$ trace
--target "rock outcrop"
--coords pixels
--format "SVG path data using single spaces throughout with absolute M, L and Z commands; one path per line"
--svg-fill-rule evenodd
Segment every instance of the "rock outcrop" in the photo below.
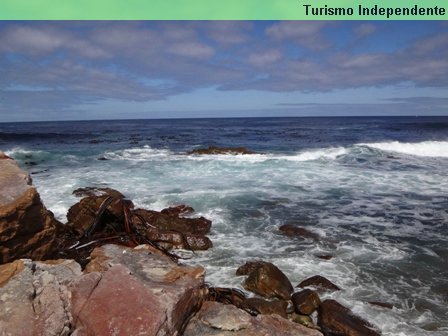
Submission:
M 0 266 L 0 335 L 39 335 L 136 335 L 140 334 L 157 336 L 181 335 L 189 319 L 200 307 L 204 294 L 204 269 L 199 266 L 195 267 L 178 265 L 165 256 L 152 253 L 150 247 L 142 246 L 134 249 L 116 245 L 105 245 L 94 250 L 91 256 L 91 260 L 83 275 L 80 265 L 72 260 L 58 260 L 42 262 L 36 262 L 26 259 L 19 260 Z
M 20 169 L 15 161 L 0 152 L 0 264 L 5 263 L 20 258 L 30 258 L 36 260 L 40 260 L 46 258 L 51 252 L 54 247 L 57 229 L 60 224 L 54 217 L 52 213 L 45 208 L 36 189 L 32 186 L 29 174 Z
M 293 294 L 291 298 L 294 307 L 295 313 L 303 315 L 309 315 L 313 313 L 319 306 L 321 302 L 318 294 L 314 291 L 307 289 Z
M 340 287 L 336 285 L 326 278 L 322 276 L 318 275 L 317 275 L 306 279 L 299 283 L 296 287 L 302 287 L 300 288 L 309 287 L 313 287 L 319 290 L 324 291 L 337 291 L 341 289 Z
M 311 239 L 315 240 L 319 240 L 319 235 L 308 230 L 304 228 L 297 226 L 293 224 L 285 224 L 280 227 L 279 230 L 282 234 L 293 237 L 298 237 Z
M 226 154 L 230 154 L 234 155 L 241 154 L 254 154 L 256 153 L 244 147 L 224 147 L 210 146 L 207 148 L 201 148 L 190 151 L 186 154 L 195 155 L 207 155 Z
M 226 305 L 215 302 L 205 302 L 199 312 L 192 319 L 185 330 L 184 336 L 266 336 L 323 336 L 320 332 L 290 321 L 277 315 L 259 315 L 255 317 L 232 305 Z

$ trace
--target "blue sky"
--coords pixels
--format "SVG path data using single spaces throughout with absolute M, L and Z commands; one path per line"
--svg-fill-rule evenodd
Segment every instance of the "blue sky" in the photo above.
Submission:
M 0 23 L 0 121 L 70 120 L 93 119 L 288 116 L 387 115 L 448 115 L 448 23 L 444 21 L 201 21 L 94 22 L 90 21 L 70 21 L 4 22 Z

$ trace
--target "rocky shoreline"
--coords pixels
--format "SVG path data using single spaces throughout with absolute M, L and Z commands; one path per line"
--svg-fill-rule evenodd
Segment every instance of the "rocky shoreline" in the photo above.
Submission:
M 236 270 L 236 276 L 245 276 L 243 286 L 251 295 L 237 289 L 209 287 L 206 283 L 205 268 L 182 265 L 177 249 L 196 251 L 212 248 L 212 242 L 207 236 L 213 223 L 204 217 L 193 217 L 194 209 L 185 205 L 177 205 L 159 212 L 146 209 L 135 209 L 133 203 L 118 191 L 107 188 L 84 188 L 75 190 L 74 194 L 82 199 L 68 210 L 66 225 L 58 222 L 42 203 L 29 175 L 18 167 L 15 161 L 0 152 L 0 335 L 165 335 L 326 335 L 381 335 L 375 327 L 334 300 L 320 300 L 320 292 L 342 290 L 329 280 L 317 275 L 304 280 L 294 287 L 284 273 L 274 264 L 261 260 L 250 260 Z M 287 224 L 279 230 L 287 235 L 300 235 L 317 239 L 313 232 Z

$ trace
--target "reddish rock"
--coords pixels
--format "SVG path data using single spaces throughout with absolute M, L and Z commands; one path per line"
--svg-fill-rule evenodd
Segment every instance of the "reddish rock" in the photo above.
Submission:
M 248 290 L 267 298 L 272 298 L 276 297 L 284 300 L 288 300 L 293 292 L 293 288 L 290 282 L 284 273 L 274 265 L 268 262 L 261 262 L 261 265 L 250 272 L 243 285 Z
M 203 286 L 204 268 L 198 267 L 180 266 L 173 262 L 169 258 L 151 254 L 145 248 L 133 249 L 115 245 L 106 245 L 94 250 L 92 254 L 92 261 L 85 269 L 90 272 L 71 284 L 73 307 L 72 313 L 77 326 L 84 334 L 93 335 L 136 335 L 140 334 L 155 335 L 174 335 L 179 333 L 188 319 L 200 306 L 203 295 L 202 284 Z
M 98 196 L 102 196 L 106 195 L 111 196 L 115 198 L 124 198 L 125 196 L 120 192 L 114 189 L 110 188 L 85 187 L 81 188 L 78 188 L 72 192 L 75 196 L 80 197 Z
M 192 207 L 182 204 L 172 207 L 166 208 L 161 211 L 162 214 L 168 214 L 166 215 L 177 217 L 192 213 L 194 212 L 194 209 Z
M 306 279 L 299 283 L 296 287 L 302 287 L 300 288 L 309 287 L 314 287 L 319 290 L 336 291 L 340 290 L 340 288 L 329 280 L 322 276 L 318 275 L 317 275 Z
M 317 258 L 324 260 L 331 260 L 333 257 L 333 255 L 329 255 L 326 254 L 322 255 L 316 255 Z
M 233 336 L 323 336 L 319 331 L 307 328 L 299 324 L 290 321 L 277 315 L 259 315 L 255 317 L 250 315 L 246 312 L 232 305 L 225 305 L 215 302 L 204 302 L 200 311 L 194 316 L 185 329 L 184 336 L 208 336 L 212 335 Z
M 293 294 L 291 298 L 294 308 L 294 309 L 297 314 L 308 315 L 312 314 L 319 306 L 321 302 L 318 294 L 314 291 L 307 289 Z
M 359 336 L 377 336 L 381 335 L 373 325 L 356 315 L 349 309 L 343 306 L 334 300 L 326 300 L 319 305 L 318 314 L 318 324 L 324 334 L 329 336 L 334 335 Z
M 248 298 L 242 302 L 238 307 L 248 312 L 253 315 L 257 315 L 260 314 L 265 315 L 269 315 L 276 314 L 284 318 L 287 318 L 287 302 L 282 300 L 276 300 L 270 301 L 259 298 Z
M 288 236 L 299 237 L 312 239 L 317 240 L 319 239 L 319 235 L 301 227 L 299 227 L 293 224 L 284 224 L 286 225 L 282 225 L 279 229 L 282 233 Z
M 132 212 L 135 217 L 140 218 L 134 220 L 137 221 L 141 218 L 151 225 L 159 229 L 164 230 L 171 230 L 198 235 L 204 235 L 210 232 L 211 225 L 211 221 L 203 217 L 195 218 L 186 218 L 175 216 L 172 211 L 168 211 L 171 213 L 166 213 L 142 209 L 137 209 Z
M 186 154 L 195 155 L 207 155 L 226 154 L 230 154 L 234 155 L 241 154 L 255 154 L 255 152 L 251 151 L 246 148 L 242 147 L 224 147 L 210 146 L 207 148 L 201 148 L 190 151 Z
M 20 169 L 14 160 L 8 158 L 4 156 L 0 160 L 0 264 L 5 263 L 20 258 L 31 258 L 37 260 L 44 259 L 50 254 L 54 247 L 58 227 L 61 225 L 54 217 L 52 213 L 45 208 L 36 189 L 31 184 L 31 179 L 29 174 Z
M 167 249 L 186 249 L 195 251 L 196 250 L 206 250 L 212 247 L 213 245 L 211 241 L 208 237 L 201 235 L 196 235 L 174 231 L 163 231 L 151 229 L 147 229 L 142 233 L 150 240 L 156 242 L 160 245 Z

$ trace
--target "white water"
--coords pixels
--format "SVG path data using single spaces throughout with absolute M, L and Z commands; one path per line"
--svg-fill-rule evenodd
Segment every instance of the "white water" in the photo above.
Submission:
M 366 143 L 358 145 L 367 146 L 373 148 L 379 149 L 384 151 L 393 152 L 426 157 L 448 157 L 448 141 L 427 141 L 416 143 L 406 143 L 395 141 L 390 142 Z

